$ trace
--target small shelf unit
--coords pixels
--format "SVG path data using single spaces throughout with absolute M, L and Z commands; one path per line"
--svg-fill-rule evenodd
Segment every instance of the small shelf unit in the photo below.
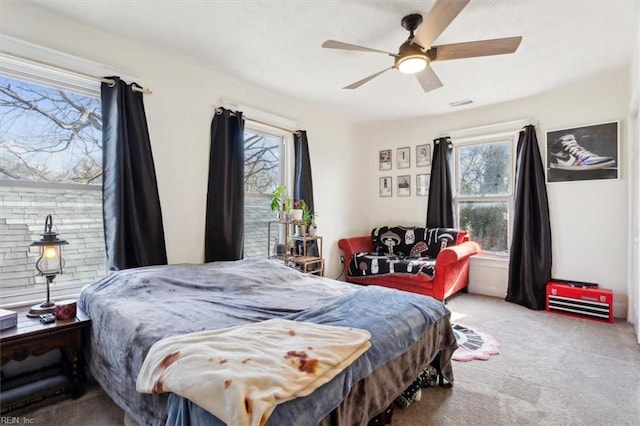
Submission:
M 282 260 L 286 265 L 299 270 L 304 273 L 312 274 L 324 276 L 324 259 L 322 254 L 323 238 L 320 236 L 299 235 L 295 232 L 305 226 L 305 221 L 279 221 L 275 220 L 268 223 L 268 257 Z

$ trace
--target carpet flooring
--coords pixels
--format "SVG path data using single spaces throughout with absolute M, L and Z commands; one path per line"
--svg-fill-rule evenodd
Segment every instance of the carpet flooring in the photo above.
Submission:
M 500 343 L 500 353 L 485 361 L 453 362 L 455 380 L 453 388 L 424 388 L 421 400 L 413 403 L 407 408 L 395 410 L 392 425 L 397 426 L 468 425 L 480 426 L 520 425 L 640 425 L 640 349 L 631 325 L 623 321 L 608 324 L 530 310 L 498 299 L 470 294 L 460 294 L 448 302 L 453 319 L 478 328 L 494 336 Z M 63 399 L 53 404 L 8 414 L 20 418 L 21 424 L 79 426 L 100 426 L 123 425 L 123 412 L 113 404 L 100 388 L 94 385 L 78 400 Z

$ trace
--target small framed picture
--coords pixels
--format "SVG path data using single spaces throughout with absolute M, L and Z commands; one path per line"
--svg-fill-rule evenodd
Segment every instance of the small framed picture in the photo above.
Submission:
M 411 183 L 411 179 L 410 175 L 404 175 L 402 176 L 398 176 L 398 196 L 410 196 L 411 194 L 411 188 L 410 190 Z
M 416 146 L 416 167 L 425 167 L 431 164 L 431 144 L 425 144 Z
M 400 169 L 406 168 L 410 168 L 411 163 L 410 162 L 410 148 L 408 147 L 404 147 L 402 148 L 398 148 L 397 151 L 397 168 Z
M 546 157 L 547 179 L 548 183 L 594 180 L 619 179 L 620 154 L 619 145 L 619 122 L 611 122 L 574 127 L 548 131 L 546 135 Z
M 379 151 L 379 170 L 391 170 L 392 168 L 392 152 L 389 148 L 389 150 L 383 150 Z
M 419 196 L 426 196 L 428 195 L 430 180 L 430 174 L 420 174 L 416 175 L 416 195 Z
M 382 197 L 391 197 L 392 195 L 392 177 L 388 176 L 386 177 L 380 177 L 379 184 L 379 196 Z

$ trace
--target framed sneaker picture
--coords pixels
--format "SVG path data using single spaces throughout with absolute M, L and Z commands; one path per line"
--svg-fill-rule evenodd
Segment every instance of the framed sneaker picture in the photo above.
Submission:
M 546 157 L 547 179 L 548 183 L 592 180 L 613 179 L 619 179 L 619 122 L 612 122 L 548 131 L 546 135 Z

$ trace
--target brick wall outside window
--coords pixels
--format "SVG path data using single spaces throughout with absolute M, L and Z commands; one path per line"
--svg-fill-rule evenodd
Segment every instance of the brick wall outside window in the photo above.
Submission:
M 32 241 L 40 239 L 43 231 L 46 215 L 51 213 L 53 220 L 53 231 L 60 233 L 59 238 L 67 240 L 70 244 L 63 246 L 63 256 L 66 262 L 62 274 L 55 278 L 53 285 L 73 282 L 90 283 L 106 274 L 106 261 L 102 213 L 102 194 L 100 186 L 95 186 L 91 189 L 75 189 L 68 185 L 42 184 L 32 186 L 14 185 L 5 181 L 0 186 L 0 292 L 26 290 L 45 283 L 44 278 L 38 276 L 35 268 L 38 252 L 37 248 L 29 246 Z M 88 185 L 78 185 L 86 188 Z

